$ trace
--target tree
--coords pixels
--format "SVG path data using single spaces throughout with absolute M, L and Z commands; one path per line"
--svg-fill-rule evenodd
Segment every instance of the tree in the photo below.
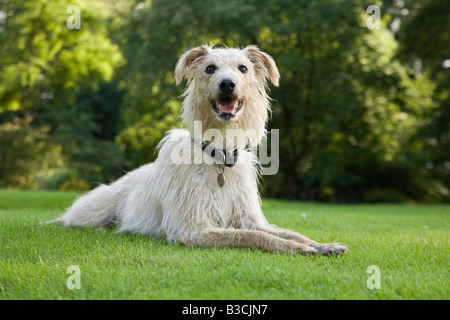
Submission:
M 432 108 L 427 109 L 423 120 L 417 132 L 411 139 L 411 147 L 414 152 L 415 160 L 419 169 L 425 172 L 426 176 L 433 181 L 428 183 L 430 191 L 434 192 L 436 196 L 450 201 L 450 92 L 448 84 L 450 83 L 450 26 L 448 19 L 450 8 L 448 1 L 416 1 L 412 3 L 407 2 L 404 7 L 397 8 L 397 11 L 407 10 L 407 15 L 398 14 L 397 18 L 400 25 L 397 34 L 401 48 L 398 55 L 404 62 L 412 66 L 415 70 L 414 77 L 429 77 L 435 85 L 431 88 L 432 96 Z
M 264 177 L 263 189 L 266 196 L 312 200 L 353 201 L 448 200 L 450 186 L 449 137 L 449 30 L 445 20 L 449 12 L 445 2 L 386 0 L 381 7 L 381 29 L 367 29 L 369 1 L 250 0 L 246 1 L 190 0 L 155 0 L 136 3 L 130 0 L 102 1 L 78 1 L 81 11 L 81 30 L 69 30 L 66 26 L 68 0 L 50 3 L 43 0 L 15 2 L 0 0 L 0 113 L 0 122 L 10 122 L 14 116 L 32 115 L 34 128 L 49 127 L 48 135 L 60 144 L 69 173 L 90 181 L 109 181 L 121 173 L 127 159 L 128 169 L 156 159 L 156 147 L 166 131 L 181 124 L 178 116 L 183 85 L 176 88 L 173 71 L 179 56 L 186 50 L 204 43 L 243 47 L 254 43 L 273 56 L 281 72 L 280 88 L 272 88 L 273 112 L 269 127 L 280 130 L 280 170 L 277 175 Z
M 0 125 L 0 143 L 1 147 L 0 158 L 0 187 L 31 188 L 35 187 L 41 175 L 46 174 L 52 169 L 57 168 L 62 165 L 61 147 L 49 141 L 48 136 L 49 127 L 43 126 L 37 129 L 32 127 L 30 123 L 32 119 L 29 116 L 23 119 L 15 118 L 13 121 Z
M 2 13 L 0 37 L 0 62 L 0 97 L 1 101 L 0 110 L 10 109 L 14 110 L 33 107 L 42 98 L 55 99 L 61 104 L 73 101 L 76 90 L 79 86 L 96 87 L 100 81 L 111 79 L 114 68 L 122 62 L 121 54 L 117 46 L 111 43 L 107 36 L 102 13 L 102 3 L 97 4 L 90 1 L 78 1 L 82 15 L 82 22 L 81 29 L 69 29 L 66 25 L 66 20 L 70 17 L 66 10 L 72 3 L 67 0 L 52 2 L 41 0 L 34 1 L 26 0 L 20 2 L 5 0 L 0 2 L 0 9 Z
M 181 91 L 174 91 L 173 68 L 179 55 L 185 50 L 205 42 L 236 46 L 257 45 L 274 56 L 282 75 L 280 88 L 272 88 L 273 110 L 272 128 L 280 129 L 280 171 L 276 176 L 264 178 L 265 195 L 281 197 L 343 201 L 356 201 L 368 197 L 375 200 L 377 190 L 383 194 L 398 192 L 390 200 L 420 197 L 426 190 L 420 182 L 420 176 L 410 164 L 405 147 L 407 138 L 412 135 L 423 116 L 413 101 L 425 101 L 424 109 L 428 110 L 430 105 L 429 92 L 430 85 L 426 78 L 413 80 L 409 76 L 409 69 L 394 58 L 398 48 L 395 37 L 385 28 L 390 16 L 383 16 L 383 30 L 369 30 L 366 26 L 368 4 L 357 1 L 330 1 L 324 2 L 291 0 L 269 1 L 212 1 L 154 1 L 134 10 L 124 36 L 128 44 L 124 53 L 128 61 L 127 72 L 130 85 L 126 95 L 125 127 L 118 139 L 127 151 L 135 152 L 140 160 L 143 150 L 149 160 L 154 158 L 154 149 L 161 136 L 160 132 L 174 124 L 177 111 L 176 95 Z
M 70 169 L 64 169 L 68 180 L 72 174 L 84 179 L 105 182 L 123 173 L 123 157 L 114 142 L 118 118 L 109 118 L 110 114 L 118 114 L 118 108 L 122 94 L 116 89 L 117 83 L 107 84 L 112 79 L 115 69 L 124 63 L 119 47 L 111 42 L 107 30 L 107 21 L 112 10 L 107 2 L 77 1 L 77 5 L 80 9 L 81 29 L 69 29 L 67 22 L 72 13 L 68 9 L 73 3 L 67 0 L 49 2 L 44 0 L 30 1 L 18 1 L 1 0 L 0 8 L 0 112 L 5 110 L 16 111 L 17 116 L 27 115 L 27 119 L 35 119 L 31 124 L 38 132 L 43 127 L 49 135 L 49 139 L 60 145 L 65 163 Z M 8 113 L 4 112 L 0 116 L 0 121 L 9 119 Z

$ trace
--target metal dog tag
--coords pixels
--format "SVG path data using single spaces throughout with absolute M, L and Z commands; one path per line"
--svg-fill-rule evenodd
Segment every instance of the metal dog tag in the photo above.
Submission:
M 219 187 L 221 188 L 223 187 L 225 182 L 225 178 L 223 174 L 222 172 L 222 174 L 218 174 L 218 179 Z
M 217 159 L 215 157 L 214 160 L 216 162 L 217 168 L 216 166 L 216 171 L 218 175 L 218 183 L 220 188 L 224 187 L 225 181 L 224 173 L 225 169 L 225 163 L 226 157 L 224 153 L 222 153 L 222 163 L 219 163 Z

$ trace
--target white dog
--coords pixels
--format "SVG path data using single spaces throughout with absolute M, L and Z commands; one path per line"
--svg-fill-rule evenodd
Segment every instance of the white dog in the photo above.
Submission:
M 346 251 L 345 247 L 338 244 L 320 244 L 298 233 L 269 225 L 261 209 L 257 183 L 258 174 L 255 151 L 264 137 L 270 105 L 266 90 L 269 79 L 276 87 L 279 82 L 279 70 L 271 57 L 254 46 L 249 46 L 244 49 L 226 48 L 215 48 L 204 45 L 185 52 L 176 65 L 175 76 L 177 86 L 185 77 L 188 82 L 182 106 L 182 117 L 187 128 L 170 131 L 160 144 L 159 156 L 155 162 L 142 166 L 109 185 L 102 185 L 76 200 L 64 215 L 55 221 L 78 226 L 108 226 L 116 223 L 119 231 L 135 232 L 191 245 L 214 246 L 253 247 L 273 252 L 338 254 Z M 201 132 L 195 136 L 196 124 L 200 124 Z M 236 133 L 231 140 L 229 131 Z M 205 139 L 212 130 L 214 134 Z M 174 161 L 175 155 L 179 161 Z

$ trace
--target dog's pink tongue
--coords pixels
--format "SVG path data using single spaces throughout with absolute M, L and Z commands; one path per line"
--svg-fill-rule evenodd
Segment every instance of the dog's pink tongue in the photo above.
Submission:
M 222 98 L 219 102 L 220 107 L 220 111 L 226 113 L 232 113 L 235 109 L 235 100 L 223 99 Z

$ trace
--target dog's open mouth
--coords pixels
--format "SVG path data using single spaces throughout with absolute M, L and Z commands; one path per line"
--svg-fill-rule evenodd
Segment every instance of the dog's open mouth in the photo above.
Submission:
M 216 101 L 211 101 L 212 109 L 217 113 L 220 118 L 225 119 L 229 119 L 235 117 L 237 112 L 240 111 L 243 105 L 243 102 L 233 98 L 221 98 Z

